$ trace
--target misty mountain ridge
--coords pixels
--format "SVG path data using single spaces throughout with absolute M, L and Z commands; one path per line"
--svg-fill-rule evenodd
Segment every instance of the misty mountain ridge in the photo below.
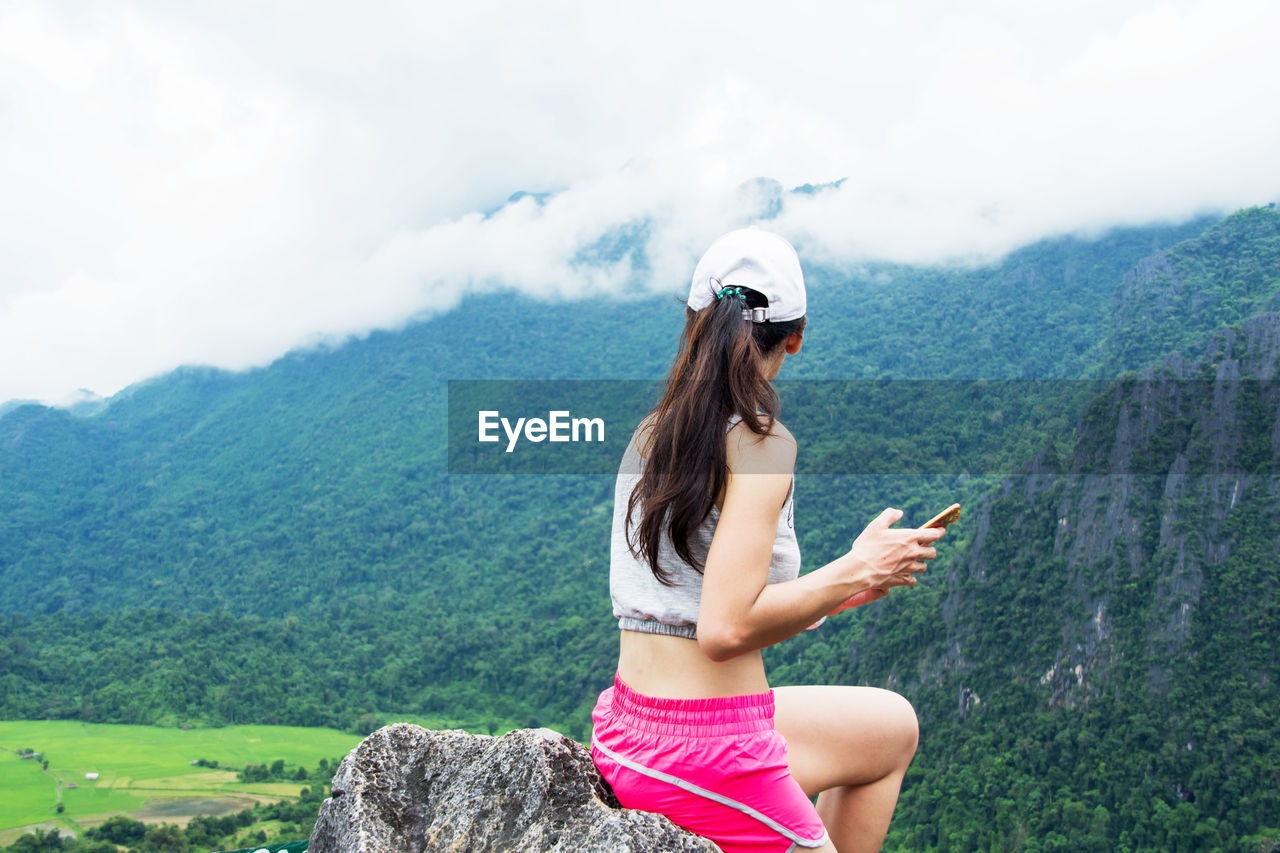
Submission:
M 1082 308 L 1105 310 L 1098 298 L 1112 296 L 1116 280 L 1140 258 L 1199 233 L 1218 219 L 1203 215 L 1183 223 L 1112 229 L 1088 236 L 1070 235 L 1046 238 L 1010 252 L 997 261 L 977 267 L 949 265 L 915 267 L 884 262 L 866 262 L 833 269 L 805 260 L 816 321 L 832 314 L 838 322 L 847 309 L 840 300 L 870 298 L 869 308 L 888 322 L 908 299 L 937 301 L 939 314 L 974 304 L 992 306 L 1011 297 L 1024 303 L 1020 296 L 1009 292 L 1016 288 L 1054 286 L 1055 302 L 1074 293 Z M 579 253 L 578 262 L 597 266 L 628 257 L 637 276 L 648 268 L 644 249 L 649 229 L 643 220 L 615 229 Z M 762 178 L 744 183 L 741 190 L 745 220 L 766 222 L 780 210 L 781 198 L 789 194 L 811 195 L 840 184 L 805 185 L 787 191 L 778 181 Z M 623 296 L 570 301 L 577 311 L 601 302 L 601 307 L 624 310 L 619 304 L 638 303 L 636 311 L 669 313 L 669 296 L 640 289 Z M 70 400 L 53 405 L 79 415 L 96 414 L 103 399 L 88 389 L 80 389 Z M 322 343 L 292 351 L 281 358 L 355 344 L 370 335 L 398 334 L 396 330 L 374 330 L 370 333 L 342 338 L 324 337 Z M 485 305 L 486 295 L 464 296 L 462 308 L 406 324 L 410 330 L 424 324 L 447 329 L 449 316 L 471 310 L 466 306 Z M 1080 319 L 1057 303 L 1058 314 L 1044 317 L 1052 328 L 1065 325 L 1095 346 L 1096 330 L 1075 328 Z M 530 306 L 541 317 L 548 303 L 510 290 L 491 298 Z M 518 191 L 510 196 L 507 205 L 529 199 L 541 205 L 555 194 Z M 880 334 L 873 333 L 864 337 L 864 352 L 870 359 L 883 348 Z M 659 376 L 664 365 L 651 359 L 631 376 Z M 1061 281 L 1029 282 L 1024 277 L 1045 271 L 1046 261 Z M 901 365 L 892 362 L 855 365 L 857 371 L 900 369 Z M 19 406 L 40 404 L 29 400 L 11 400 L 0 403 L 0 417 Z M 1001 340 L 982 341 L 974 357 L 990 356 Z M 686 281 L 673 282 L 669 294 L 683 297 Z M 585 362 L 577 368 L 593 377 L 600 366 Z M 143 386 L 164 378 L 163 374 L 140 381 Z M 253 374 L 266 366 L 228 373 Z M 126 389 L 106 399 L 107 403 L 131 391 Z M 1034 319 L 1036 305 L 1024 305 Z M 844 377 L 844 373 L 832 372 L 828 378 Z M 1038 365 L 1033 377 L 1045 373 Z M 202 369 L 193 364 L 180 370 Z

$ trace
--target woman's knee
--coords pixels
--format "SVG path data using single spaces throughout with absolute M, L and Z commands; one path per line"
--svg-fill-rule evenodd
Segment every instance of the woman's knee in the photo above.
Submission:
M 788 740 L 793 774 L 806 790 L 820 791 L 835 785 L 861 785 L 892 775 L 904 773 L 913 758 L 919 738 L 919 729 L 915 710 L 904 697 L 892 691 L 873 687 L 782 687 L 775 690 L 778 728 Z
M 886 691 L 890 696 L 885 698 L 891 709 L 889 716 L 891 722 L 889 726 L 889 734 L 897 748 L 900 764 L 904 770 L 915 754 L 919 740 L 919 722 L 914 708 L 906 698 L 891 691 Z

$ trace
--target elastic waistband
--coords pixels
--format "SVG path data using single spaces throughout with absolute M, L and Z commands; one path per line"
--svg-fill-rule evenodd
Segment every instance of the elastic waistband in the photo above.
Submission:
M 709 737 L 744 734 L 773 729 L 774 699 L 772 692 L 713 698 L 679 699 L 652 697 L 639 693 L 628 686 L 615 674 L 611 705 L 620 722 L 632 728 L 655 734 L 683 737 Z
M 623 616 L 619 618 L 619 629 L 637 632 L 681 637 L 689 639 L 696 639 L 696 624 L 676 625 L 671 625 L 652 619 Z

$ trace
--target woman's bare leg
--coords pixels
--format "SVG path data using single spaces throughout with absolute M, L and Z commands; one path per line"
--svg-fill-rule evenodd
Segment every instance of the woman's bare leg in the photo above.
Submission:
M 775 688 L 776 726 L 788 741 L 788 759 L 792 774 L 809 796 L 818 795 L 818 810 L 839 853 L 858 853 L 879 850 L 889 826 L 903 778 L 916 749 L 918 734 L 916 714 L 906 699 L 890 691 L 866 687 L 815 686 Z

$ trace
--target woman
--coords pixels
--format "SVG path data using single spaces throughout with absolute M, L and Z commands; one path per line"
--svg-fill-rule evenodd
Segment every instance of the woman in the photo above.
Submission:
M 902 513 L 888 508 L 859 535 L 846 555 L 802 577 L 791 513 L 796 442 L 776 417 L 779 401 L 771 385 L 786 357 L 800 351 L 807 301 L 798 257 L 787 240 L 766 231 L 745 228 L 717 239 L 696 267 L 686 311 L 687 321 L 663 398 L 637 429 L 624 456 L 616 485 L 610 584 L 621 640 L 615 685 L 602 693 L 593 714 L 592 756 L 624 806 L 664 813 L 678 824 L 717 842 L 725 852 L 807 849 L 853 851 L 880 849 L 917 739 L 917 721 L 908 701 L 890 691 L 859 687 L 789 687 L 769 689 L 760 650 L 813 626 L 830 614 L 879 599 L 896 586 L 913 586 L 942 530 L 892 528 Z

